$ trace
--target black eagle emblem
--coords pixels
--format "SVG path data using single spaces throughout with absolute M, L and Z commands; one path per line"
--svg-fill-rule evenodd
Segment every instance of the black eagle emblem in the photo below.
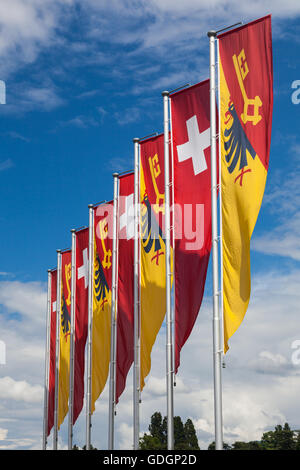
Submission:
M 233 102 L 229 107 L 228 111 L 233 118 L 231 127 L 224 130 L 225 141 L 224 145 L 226 153 L 226 160 L 228 164 L 228 170 L 230 175 L 234 170 L 240 160 L 239 169 L 241 170 L 248 165 L 247 156 L 247 150 L 253 159 L 255 160 L 256 152 L 252 146 L 245 133 L 240 122 L 236 111 Z
M 162 244 L 165 244 L 165 241 L 162 230 L 155 216 L 152 211 L 148 196 L 146 194 L 143 200 L 146 210 L 143 214 L 142 212 L 141 221 L 142 239 L 144 251 L 148 254 L 151 250 L 154 243 L 154 250 L 156 254 L 152 259 L 156 259 L 156 264 L 158 264 L 158 257 L 164 253 L 159 251 L 162 249 Z
M 96 261 L 97 267 L 95 268 L 94 279 L 94 287 L 97 301 L 102 302 L 102 306 L 107 300 L 107 295 L 109 291 L 109 287 L 104 273 L 102 265 L 99 258 L 98 253 L 96 256 Z
M 67 307 L 65 298 L 63 293 L 62 298 L 62 305 L 61 320 L 61 324 L 63 331 L 64 335 L 66 335 L 70 333 L 70 315 Z

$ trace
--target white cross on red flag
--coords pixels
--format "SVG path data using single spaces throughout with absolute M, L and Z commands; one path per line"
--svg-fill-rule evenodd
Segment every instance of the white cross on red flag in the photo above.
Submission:
M 83 407 L 84 395 L 84 370 L 85 346 L 87 337 L 88 315 L 88 265 L 89 233 L 89 229 L 85 228 L 76 232 L 76 272 L 75 299 L 75 337 L 74 360 L 74 399 L 73 424 L 74 424 Z
M 133 354 L 134 348 L 134 273 L 133 269 L 134 257 L 134 234 L 133 213 L 134 173 L 129 173 L 119 177 L 119 228 L 118 251 L 118 284 L 117 305 L 117 333 L 116 356 L 116 402 L 118 402 L 120 396 L 125 388 L 127 375 L 134 358 Z
M 180 362 L 180 351 L 190 334 L 196 320 L 202 301 L 211 246 L 211 188 L 210 135 L 210 110 L 209 79 L 191 87 L 180 91 L 170 96 L 171 106 L 171 120 L 172 136 L 174 196 L 175 276 L 175 372 L 177 372 Z

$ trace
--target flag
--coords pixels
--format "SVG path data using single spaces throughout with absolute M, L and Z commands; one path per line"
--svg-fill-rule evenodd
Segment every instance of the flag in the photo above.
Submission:
M 166 312 L 166 270 L 165 247 L 165 237 L 162 229 L 164 225 L 165 203 L 164 160 L 164 134 L 140 142 L 140 219 L 141 233 L 140 248 L 141 282 L 140 301 L 141 305 L 140 352 L 141 369 L 140 380 L 142 390 L 145 384 L 145 378 L 149 373 L 151 366 L 151 352 Z
M 113 219 L 112 215 L 113 207 L 113 201 L 105 204 L 100 205 L 94 209 L 94 253 L 93 296 L 92 346 L 92 360 L 91 369 L 92 373 L 91 396 L 91 409 L 93 413 L 95 409 L 95 403 L 105 387 L 109 372 L 110 354 L 111 322 L 111 298 L 112 254 L 112 227 Z
M 117 318 L 116 363 L 116 402 L 118 402 L 120 396 L 125 389 L 127 375 L 134 359 L 134 174 L 130 173 L 119 177 L 119 196 L 118 213 L 119 217 L 118 254 Z
M 59 372 L 58 395 L 58 429 L 59 429 L 68 411 L 69 385 L 70 359 L 70 322 L 71 318 L 70 314 L 71 298 L 71 250 L 62 251 L 61 268 L 61 296 L 60 303 L 61 307 L 60 316 L 60 339 L 59 362 Z
M 221 103 L 220 109 L 221 131 L 222 208 L 223 256 L 223 285 L 224 335 L 225 351 L 228 351 L 228 341 L 241 324 L 247 309 L 250 298 L 251 283 L 250 264 L 250 241 L 262 202 L 268 169 L 272 119 L 273 87 L 271 17 L 267 16 L 219 36 L 220 85 Z
M 175 248 L 175 374 L 180 364 L 180 351 L 190 335 L 198 314 L 202 302 L 211 247 L 211 181 L 210 158 L 210 112 L 209 79 L 191 87 L 170 95 L 171 107 L 171 124 L 174 178 L 174 226 Z
M 55 390 L 55 380 L 56 358 L 56 311 L 57 289 L 57 269 L 51 271 L 50 275 L 51 282 L 50 311 L 50 345 L 49 368 L 49 380 L 48 403 L 48 417 L 47 422 L 48 426 L 47 431 L 47 435 L 48 437 L 54 424 L 54 412 Z
M 74 361 L 74 371 L 73 424 L 75 423 L 83 407 L 84 395 L 84 374 L 85 346 L 87 337 L 88 317 L 88 282 L 89 284 L 88 271 L 89 229 L 85 228 L 76 232 L 75 236 L 76 242 L 76 248 L 75 271 L 76 275 L 75 282 L 75 322 Z

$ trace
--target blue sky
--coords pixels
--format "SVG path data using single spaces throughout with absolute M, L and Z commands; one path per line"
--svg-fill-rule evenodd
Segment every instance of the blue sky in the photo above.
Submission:
M 6 82 L 7 104 L 0 106 L 1 131 L 0 178 L 1 229 L 0 300 L 0 338 L 6 341 L 7 363 L 0 366 L 0 447 L 36 448 L 40 446 L 42 401 L 45 308 L 47 269 L 56 265 L 56 249 L 70 247 L 70 229 L 88 224 L 88 204 L 112 198 L 112 172 L 133 169 L 133 139 L 163 129 L 162 91 L 209 78 L 208 29 L 218 29 L 241 20 L 246 22 L 269 13 L 273 14 L 274 103 L 271 154 L 265 197 L 254 234 L 252 246 L 253 299 L 246 320 L 234 339 L 224 379 L 225 396 L 232 385 L 241 392 L 241 416 L 250 422 L 246 410 L 251 406 L 258 410 L 249 436 L 242 425 L 234 422 L 235 411 L 226 412 L 227 439 L 234 435 L 241 439 L 253 438 L 256 431 L 277 425 L 276 419 L 287 419 L 300 429 L 300 414 L 292 408 L 294 395 L 289 397 L 290 408 L 281 401 L 287 390 L 280 388 L 282 377 L 296 383 L 299 372 L 290 362 L 290 344 L 297 336 L 299 306 L 297 292 L 300 279 L 300 196 L 299 187 L 300 165 L 299 123 L 300 106 L 292 103 L 292 82 L 300 79 L 300 6 L 297 0 L 282 2 L 255 1 L 249 4 L 228 0 L 173 2 L 169 0 L 129 1 L 61 0 L 12 0 L 0 3 L 0 22 L 2 38 L 0 44 L 0 78 Z M 212 383 L 208 366 L 210 346 L 197 345 L 196 333 L 210 327 L 211 303 L 211 276 L 209 272 L 203 312 L 189 345 L 185 348 L 186 370 L 180 379 L 176 413 L 196 420 L 199 440 L 204 443 L 213 441 L 211 409 L 187 410 L 180 399 L 180 380 L 185 394 L 183 378 L 194 382 L 196 375 L 189 364 L 189 354 L 194 354 L 193 347 L 199 347 L 199 375 L 203 374 L 205 385 L 201 401 L 209 401 Z M 154 355 L 153 373 L 149 379 L 148 404 L 144 405 L 142 429 L 146 430 L 149 419 L 158 402 L 164 414 L 163 373 L 159 367 L 159 351 L 164 349 L 164 337 L 160 336 Z M 121 448 L 127 445 L 126 437 L 132 425 L 129 410 L 130 388 L 120 407 L 121 416 L 117 433 Z M 275 309 L 271 332 L 266 322 L 253 349 L 251 342 L 255 320 L 263 315 L 266 299 L 271 299 L 268 311 Z M 263 398 L 272 385 L 274 392 L 273 414 L 268 410 L 269 420 L 261 420 Z M 255 401 L 241 363 L 241 356 L 248 365 L 254 381 L 259 383 L 259 401 Z M 84 441 L 84 433 L 78 427 L 78 441 Z M 63 448 L 67 441 L 63 431 L 60 444 Z M 277 299 L 278 289 L 283 289 L 281 297 Z M 98 413 L 105 410 L 100 403 Z

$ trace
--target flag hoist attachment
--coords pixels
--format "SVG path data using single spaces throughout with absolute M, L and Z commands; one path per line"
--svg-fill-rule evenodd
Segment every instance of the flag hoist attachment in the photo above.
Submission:
M 88 289 L 88 323 L 87 346 L 87 381 L 86 404 L 86 449 L 90 451 L 91 443 L 91 401 L 92 369 L 92 332 L 93 310 L 93 288 L 94 284 L 93 279 L 93 265 L 94 257 L 93 259 L 94 247 L 94 216 L 93 205 L 89 203 L 89 252 L 88 275 L 89 280 Z
M 111 311 L 111 332 L 110 367 L 109 390 L 109 414 L 108 437 L 108 450 L 114 450 L 114 423 L 116 400 L 116 329 L 117 325 L 116 321 L 117 311 L 117 252 L 117 237 L 118 229 L 117 225 L 118 221 L 118 180 L 119 176 L 118 172 L 113 174 L 114 188 L 113 211 L 113 236 L 112 259 L 112 288 Z
M 50 357 L 50 334 L 51 312 L 51 270 L 48 270 L 48 276 L 47 299 L 47 304 L 46 327 L 46 340 L 45 363 L 45 374 L 44 397 L 44 408 L 43 431 L 43 444 L 42 449 L 46 451 L 47 441 L 48 419 L 48 408 L 49 386 L 49 379 Z
M 133 446 L 134 450 L 138 450 L 139 446 L 139 419 L 140 387 L 140 293 L 139 286 L 140 288 L 139 238 L 139 168 L 139 138 L 133 138 L 134 148 L 134 353 L 133 394 L 133 426 L 134 430 L 133 435 Z
M 220 294 L 219 287 L 219 273 L 218 244 L 219 240 L 218 233 L 217 185 L 217 136 L 216 113 L 216 50 L 215 46 L 217 33 L 213 31 L 208 32 L 210 48 L 210 124 L 211 166 L 211 200 L 212 222 L 212 263 L 213 285 L 213 359 L 214 381 L 214 401 L 215 423 L 215 445 L 216 450 L 223 450 L 223 430 L 222 407 L 222 385 L 221 378 L 222 356 L 223 349 L 221 337 L 221 321 L 219 305 L 219 298 Z
M 72 246 L 71 259 L 71 311 L 70 334 L 70 365 L 69 388 L 69 405 L 68 428 L 68 450 L 72 450 L 73 432 L 73 422 L 74 400 L 74 358 L 75 336 L 75 296 L 76 274 L 76 232 L 74 228 L 71 231 Z
M 166 336 L 166 370 L 167 392 L 167 425 L 168 433 L 167 442 L 168 450 L 174 450 L 174 403 L 173 396 L 174 392 L 173 349 L 172 313 L 171 310 L 171 279 L 172 275 L 171 268 L 171 237 L 170 214 L 170 187 L 169 164 L 169 126 L 170 122 L 169 117 L 169 92 L 167 91 L 162 92 L 163 99 L 164 121 L 164 159 L 165 181 L 165 219 L 166 269 L 166 325 L 167 329 Z
M 61 305 L 60 301 L 61 297 L 61 264 L 62 254 L 61 250 L 57 250 L 57 280 L 56 313 L 56 348 L 55 371 L 55 387 L 54 410 L 54 421 L 53 444 L 53 450 L 57 450 L 58 438 L 58 408 L 59 378 L 59 360 L 60 338 L 60 327 Z

